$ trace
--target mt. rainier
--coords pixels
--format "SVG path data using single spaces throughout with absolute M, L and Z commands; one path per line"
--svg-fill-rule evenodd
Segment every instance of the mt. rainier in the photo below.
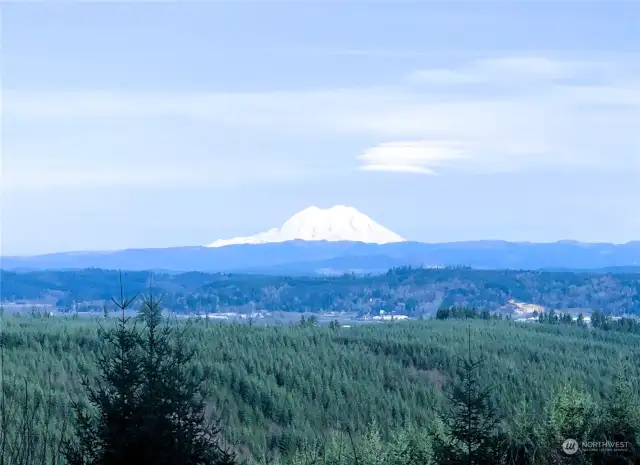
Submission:
M 352 207 L 337 205 L 330 208 L 323 209 L 313 206 L 299 212 L 287 220 L 280 228 L 276 228 L 251 236 L 215 241 L 206 247 L 220 247 L 238 244 L 259 244 L 291 241 L 295 240 L 314 241 L 344 241 L 382 244 L 407 241 L 406 239 L 382 226 Z

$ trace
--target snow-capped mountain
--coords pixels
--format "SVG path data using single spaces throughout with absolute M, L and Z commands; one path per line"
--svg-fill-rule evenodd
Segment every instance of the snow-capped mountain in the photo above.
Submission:
M 226 240 L 217 240 L 206 247 L 220 247 L 237 244 L 259 244 L 291 241 L 295 240 L 314 241 L 344 241 L 382 244 L 407 241 L 406 239 L 377 223 L 354 208 L 341 205 L 337 205 L 326 209 L 322 209 L 314 206 L 304 209 L 290 218 L 279 228 L 274 228 L 252 236 L 235 238 Z

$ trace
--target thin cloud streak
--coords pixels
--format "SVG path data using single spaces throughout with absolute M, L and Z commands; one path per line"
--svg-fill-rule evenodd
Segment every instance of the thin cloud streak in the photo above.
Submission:
M 423 167 L 407 165 L 388 165 L 390 164 L 378 165 L 375 164 L 371 165 L 365 165 L 358 167 L 359 170 L 364 171 L 392 172 L 401 173 L 409 173 L 431 175 L 438 175 L 435 171 Z
M 9 124 L 86 119 L 130 118 L 144 120 L 171 118 L 193 119 L 220 128 L 230 127 L 281 138 L 292 136 L 366 138 L 370 147 L 386 150 L 385 160 L 359 159 L 370 170 L 411 168 L 433 171 L 443 162 L 451 169 L 481 172 L 519 171 L 536 168 L 561 169 L 619 170 L 638 169 L 637 154 L 640 149 L 637 132 L 640 115 L 640 85 L 630 65 L 602 60 L 590 63 L 577 60 L 561 61 L 529 56 L 509 56 L 487 60 L 478 60 L 447 69 L 427 69 L 400 78 L 395 86 L 364 88 L 313 90 L 296 92 L 149 94 L 131 94 L 112 92 L 42 92 L 4 91 L 4 118 Z M 453 157 L 416 161 L 397 161 L 400 148 L 384 146 L 398 140 L 419 141 L 448 141 L 464 153 L 464 164 Z M 536 84 L 516 87 L 505 85 L 516 78 Z M 411 81 L 418 77 L 427 78 L 431 83 Z M 297 161 L 290 158 L 284 165 L 296 166 Z M 469 83 L 480 84 L 471 90 L 464 88 Z M 300 147 L 297 151 L 303 154 L 306 148 Z
M 381 144 L 367 150 L 358 157 L 362 164 L 359 169 L 373 171 L 407 172 L 435 175 L 437 173 L 431 168 L 461 161 L 466 158 L 459 144 L 453 144 L 448 142 L 428 141 L 412 141 L 408 142 L 397 142 Z

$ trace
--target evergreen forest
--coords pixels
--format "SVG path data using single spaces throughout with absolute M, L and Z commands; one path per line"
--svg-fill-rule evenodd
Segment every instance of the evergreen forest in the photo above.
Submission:
M 2 380 L 0 452 L 3 464 L 230 463 L 265 464 L 472 464 L 639 463 L 638 444 L 640 437 L 640 334 L 609 328 L 559 323 L 560 318 L 531 324 L 470 315 L 477 312 L 451 311 L 452 317 L 345 327 L 336 324 L 319 326 L 310 318 L 291 325 L 220 324 L 207 319 L 173 321 L 161 317 L 162 299 L 151 295 L 127 299 L 124 293 L 111 304 L 124 315 L 120 318 L 62 318 L 4 315 L 1 345 Z M 578 449 L 567 455 L 562 446 L 568 438 L 577 441 Z M 136 317 L 125 317 L 123 309 L 137 309 Z
M 432 315 L 441 307 L 471 307 L 493 311 L 512 309 L 512 300 L 556 310 L 595 310 L 614 315 L 640 314 L 640 273 L 483 270 L 460 267 L 433 269 L 403 267 L 391 269 L 385 274 L 362 276 L 347 274 L 336 277 L 291 277 L 239 274 L 211 274 L 194 272 L 178 274 L 154 273 L 155 287 L 164 294 L 163 307 L 170 311 L 184 313 L 236 311 L 242 312 L 263 311 L 296 312 L 351 312 L 362 315 L 379 311 L 398 312 L 411 316 Z M 3 303 L 46 303 L 63 312 L 84 311 L 101 311 L 118 287 L 119 272 L 99 269 L 62 271 L 0 271 Z M 132 293 L 143 292 L 147 287 L 149 272 L 123 272 L 127 288 Z

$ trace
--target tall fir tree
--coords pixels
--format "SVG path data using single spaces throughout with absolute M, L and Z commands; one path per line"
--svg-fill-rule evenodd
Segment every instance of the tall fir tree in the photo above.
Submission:
M 122 310 L 122 316 L 115 329 L 101 331 L 107 349 L 98 356 L 98 366 L 102 374 L 98 382 L 84 381 L 91 406 L 76 406 L 76 440 L 67 444 L 66 457 L 70 465 L 233 465 L 235 457 L 227 448 L 223 447 L 219 423 L 206 415 L 205 402 L 202 395 L 202 379 L 196 378 L 188 371 L 194 355 L 193 349 L 188 346 L 183 330 L 175 329 L 163 320 L 160 299 L 156 299 L 151 292 L 143 297 L 139 315 L 142 328 L 130 323 L 125 316 L 125 311 L 132 303 L 134 299 L 126 299 L 121 291 L 121 300 L 115 304 Z
M 450 409 L 440 414 L 447 431 L 445 436 L 438 435 L 434 439 L 434 449 L 436 461 L 439 465 L 473 465 L 498 464 L 501 460 L 502 438 L 496 430 L 501 419 L 490 400 L 491 389 L 480 387 L 478 372 L 484 363 L 484 359 L 480 358 L 474 361 L 471 355 L 471 330 L 469 326 L 468 357 L 460 360 L 461 368 L 463 374 L 461 382 L 453 384 L 448 395 Z
M 121 279 L 121 292 L 119 301 L 112 300 L 122 313 L 115 328 L 107 330 L 100 326 L 99 335 L 103 342 L 96 362 L 101 373 L 99 380 L 93 380 L 87 376 L 81 381 L 87 393 L 89 406 L 76 402 L 75 438 L 65 444 L 65 455 L 69 465 L 103 465 L 135 463 L 137 456 L 137 437 L 135 433 L 139 420 L 138 398 L 142 383 L 141 362 L 139 350 L 140 340 L 139 334 L 126 316 L 127 309 L 131 307 L 136 297 L 125 298 Z
M 144 451 L 143 463 L 158 465 L 200 464 L 205 465 L 225 465 L 234 463 L 234 456 L 221 446 L 221 436 L 222 432 L 219 422 L 206 415 L 206 404 L 202 394 L 202 386 L 204 379 L 195 376 L 189 369 L 195 354 L 194 348 L 189 346 L 184 329 L 177 329 L 162 321 L 161 299 L 156 299 L 151 293 L 143 299 L 139 315 L 144 324 L 141 341 L 143 386 L 140 399 L 143 413 L 140 426 L 142 433 L 150 445 Z

